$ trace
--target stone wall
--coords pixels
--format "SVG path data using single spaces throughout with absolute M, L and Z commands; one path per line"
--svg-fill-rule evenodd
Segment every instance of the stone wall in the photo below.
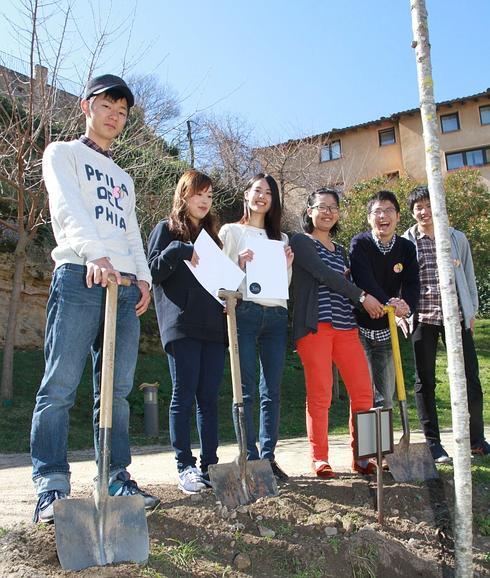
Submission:
M 43 346 L 45 322 L 45 311 L 52 271 L 52 262 L 29 262 L 26 266 L 18 316 L 15 344 L 19 349 L 39 348 Z M 8 312 L 8 308 L 12 286 L 12 281 L 14 269 L 14 261 L 12 253 L 0 253 L 0 344 L 4 343 Z
M 30 259 L 26 266 L 17 323 L 15 347 L 19 349 L 25 349 L 42 348 L 44 341 L 45 319 L 45 311 L 53 267 L 53 263 L 47 255 L 44 261 L 40 256 L 36 261 Z M 0 252 L 0 347 L 3 346 L 7 322 L 8 308 L 12 286 L 12 281 L 14 270 L 14 261 L 12 253 Z M 140 353 L 162 353 L 155 311 L 152 303 L 150 308 L 141 320 Z

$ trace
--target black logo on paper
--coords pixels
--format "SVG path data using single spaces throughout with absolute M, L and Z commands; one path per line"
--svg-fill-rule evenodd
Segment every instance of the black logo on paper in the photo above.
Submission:
M 261 291 L 261 287 L 259 283 L 254 282 L 249 285 L 249 289 L 252 294 L 259 294 Z

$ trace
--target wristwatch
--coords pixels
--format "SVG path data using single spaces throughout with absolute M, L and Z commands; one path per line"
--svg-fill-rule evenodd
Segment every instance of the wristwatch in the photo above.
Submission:
M 365 291 L 363 291 L 360 296 L 359 299 L 359 303 L 363 304 L 365 300 L 367 295 Z

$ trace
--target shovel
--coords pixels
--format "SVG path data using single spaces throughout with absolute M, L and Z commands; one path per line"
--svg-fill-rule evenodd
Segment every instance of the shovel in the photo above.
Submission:
M 118 286 L 111 276 L 107 285 L 102 363 L 100 413 L 100 454 L 98 462 L 98 474 L 94 498 L 55 500 L 54 507 L 55 532 L 58 557 L 63 569 L 77 571 L 88 567 L 128 561 L 142 563 L 148 559 L 149 551 L 149 538 L 143 496 L 131 496 L 109 497 L 108 491 L 111 444 L 115 336 L 117 313 Z M 130 285 L 131 281 L 123 276 L 122 285 Z
M 436 467 L 428 446 L 426 442 L 410 444 L 410 431 L 403 373 L 395 315 L 393 306 L 385 306 L 388 316 L 395 370 L 397 395 L 400 409 L 403 433 L 398 444 L 394 445 L 394 453 L 386 455 L 386 460 L 393 478 L 398 482 L 405 482 L 419 480 L 427 480 L 439 478 Z
M 218 294 L 219 298 L 226 301 L 227 321 L 233 394 L 233 410 L 235 418 L 239 456 L 231 463 L 210 465 L 208 470 L 213 489 L 218 500 L 224 505 L 231 508 L 251 503 L 261 497 L 274 496 L 278 494 L 277 484 L 271 468 L 269 460 L 265 459 L 247 461 L 246 456 L 246 427 L 243 398 L 235 311 L 237 300 L 242 298 L 241 293 L 224 290 L 220 290 Z

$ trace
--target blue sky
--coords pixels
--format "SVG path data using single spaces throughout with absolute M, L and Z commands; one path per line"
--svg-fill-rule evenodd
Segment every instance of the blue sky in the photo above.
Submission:
M 412 38 L 409 0 L 200 0 L 137 0 L 119 0 L 112 5 L 106 0 L 74 1 L 74 16 L 88 43 L 95 36 L 93 22 L 106 22 L 113 33 L 112 42 L 98 67 L 97 72 L 121 72 L 126 47 L 135 73 L 155 73 L 164 82 L 168 82 L 181 97 L 183 112 L 189 114 L 197 110 L 240 116 L 253 128 L 256 144 L 266 144 L 363 122 L 419 105 L 414 54 L 410 45 Z M 439 101 L 484 91 L 490 84 L 488 57 L 490 53 L 490 0 L 427 0 L 436 97 Z M 72 29 L 73 41 L 64 61 L 62 75 L 77 80 L 86 64 L 86 51 Z M 12 31 L 5 19 L 0 18 L 0 51 L 25 59 L 28 55 L 19 40 L 19 29 Z M 3 0 L 0 12 L 16 24 L 21 21 L 21 0 Z M 60 22 L 53 18 L 50 22 L 50 29 L 55 36 Z M 134 25 L 129 42 L 127 22 L 134 18 Z

